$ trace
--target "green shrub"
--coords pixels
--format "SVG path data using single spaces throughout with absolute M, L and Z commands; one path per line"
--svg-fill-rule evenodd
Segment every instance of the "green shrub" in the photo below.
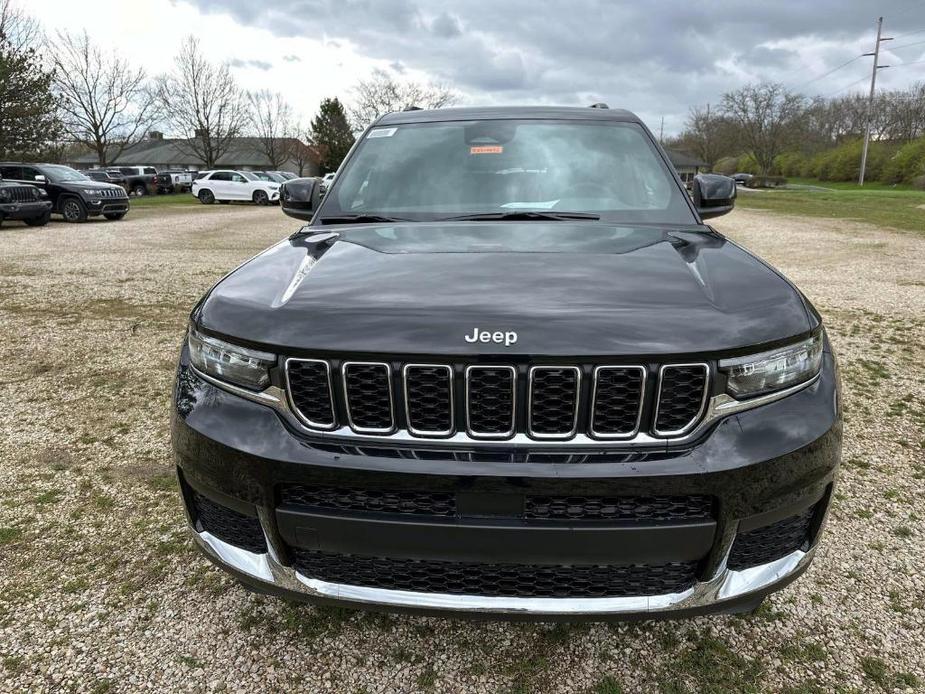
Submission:
M 925 137 L 921 137 L 904 145 L 885 163 L 880 180 L 884 183 L 891 184 L 905 182 L 912 182 L 917 176 L 925 174 Z
M 857 139 L 847 141 L 814 157 L 807 173 L 824 181 L 850 181 L 857 180 L 859 176 L 861 156 L 863 147 L 863 140 Z M 886 164 L 895 150 L 895 146 L 879 142 L 870 142 L 868 152 L 865 178 L 869 180 L 880 180 Z
M 782 154 L 775 158 L 774 167 L 776 172 L 783 176 L 798 177 L 802 175 L 804 167 L 807 165 L 807 157 L 799 152 L 789 152 Z
M 921 190 L 925 190 L 925 175 L 921 175 L 916 177 L 912 179 L 911 183 L 914 188 Z
M 713 168 L 713 172 L 718 174 L 730 176 L 737 172 L 738 157 L 723 157 L 716 162 Z
M 749 188 L 774 188 L 787 184 L 787 179 L 782 176 L 765 176 L 755 175 L 745 183 L 745 186 Z
M 755 159 L 751 154 L 743 154 L 738 159 L 737 165 L 738 167 L 736 173 L 740 172 L 745 173 L 756 174 L 760 173 L 759 165 Z

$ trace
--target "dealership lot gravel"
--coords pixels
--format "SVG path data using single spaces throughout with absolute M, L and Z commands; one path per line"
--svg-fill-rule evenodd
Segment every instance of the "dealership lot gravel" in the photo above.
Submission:
M 718 691 L 910 691 L 925 685 L 925 237 L 843 221 L 776 216 L 768 212 L 738 210 L 715 226 L 782 269 L 822 311 L 841 362 L 846 412 L 846 438 L 840 482 L 823 544 L 809 572 L 750 616 L 700 618 L 688 621 L 573 625 L 482 623 L 378 615 L 289 604 L 248 593 L 194 551 L 175 491 L 168 430 L 169 393 L 176 355 L 189 309 L 205 290 L 231 268 L 296 228 L 277 208 L 225 207 L 134 210 L 124 222 L 0 228 L 0 626 L 0 691 L 428 691 L 681 692 Z

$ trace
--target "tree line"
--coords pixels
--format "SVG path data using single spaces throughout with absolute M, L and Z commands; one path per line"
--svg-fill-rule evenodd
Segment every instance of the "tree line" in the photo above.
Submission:
M 902 90 L 887 90 L 876 93 L 871 109 L 867 95 L 855 94 L 832 98 L 808 97 L 775 83 L 752 84 L 724 94 L 719 104 L 691 108 L 681 135 L 667 144 L 689 151 L 705 162 L 711 170 L 728 174 L 739 171 L 767 176 L 777 175 L 811 177 L 827 180 L 856 180 L 859 173 L 862 143 L 869 119 L 871 138 L 866 178 L 890 183 L 912 183 L 925 189 L 925 85 L 924 81 Z
M 239 86 L 228 64 L 210 61 L 193 35 L 183 40 L 170 71 L 155 76 L 115 52 L 102 50 L 86 33 L 60 31 L 51 36 L 13 0 L 0 0 L 0 158 L 60 161 L 74 148 L 93 153 L 101 167 L 113 164 L 128 149 L 142 141 L 151 131 L 163 129 L 176 138 L 176 145 L 212 169 L 241 136 L 251 136 L 274 170 L 291 161 L 301 174 L 312 160 L 324 171 L 334 171 L 353 144 L 355 134 L 381 114 L 413 105 L 434 108 L 452 104 L 457 97 L 449 87 L 396 81 L 380 71 L 354 85 L 352 103 L 346 107 L 337 97 L 325 98 L 310 122 L 305 123 L 282 94 L 266 90 L 248 91 Z

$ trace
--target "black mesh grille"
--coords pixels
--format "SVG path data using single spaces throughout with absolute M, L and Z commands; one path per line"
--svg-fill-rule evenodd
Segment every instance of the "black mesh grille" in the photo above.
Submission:
M 550 436 L 571 434 L 575 427 L 578 400 L 579 374 L 576 368 L 553 368 L 541 367 L 533 369 L 530 390 L 530 430 L 533 434 Z
M 310 423 L 324 427 L 334 426 L 334 414 L 332 409 L 331 386 L 328 367 L 325 362 L 317 361 L 311 361 L 289 360 L 287 367 L 292 400 L 299 413 Z
M 202 529 L 208 532 L 221 540 L 240 548 L 257 553 L 263 553 L 267 551 L 265 538 L 258 520 L 218 504 L 195 492 L 192 493 L 195 517 Z
M 408 366 L 405 370 L 405 379 L 407 414 L 410 428 L 418 432 L 429 433 L 449 433 L 453 428 L 451 401 L 451 385 L 452 371 L 446 366 Z
M 526 496 L 524 517 L 528 519 L 557 520 L 590 520 L 636 522 L 686 522 L 712 519 L 712 499 L 708 496 L 671 497 L 667 496 L 645 497 L 559 496 Z
M 706 367 L 699 365 L 690 366 L 668 366 L 663 369 L 660 384 L 660 391 L 656 421 L 656 429 L 663 433 L 685 429 L 699 416 L 702 406 L 706 381 Z
M 384 364 L 347 364 L 344 368 L 348 411 L 354 428 L 370 430 L 391 430 L 394 426 L 391 397 L 389 367 Z
M 342 584 L 418 592 L 511 597 L 617 597 L 666 594 L 680 592 L 692 586 L 695 580 L 696 562 L 678 562 L 659 565 L 637 565 L 621 566 L 603 565 L 569 566 L 490 564 L 366 557 L 293 549 L 294 566 L 298 572 L 307 577 Z
M 592 414 L 592 433 L 605 436 L 626 435 L 632 434 L 636 429 L 640 411 L 643 381 L 643 370 L 637 367 L 601 367 L 596 374 L 594 397 L 594 410 Z
M 396 513 L 401 514 L 439 516 L 454 516 L 456 512 L 456 499 L 454 493 L 398 490 L 369 490 L 353 488 L 323 487 L 311 487 L 300 485 L 288 485 L 281 488 L 281 502 L 285 505 L 310 507 L 324 509 L 360 512 Z
M 734 571 L 771 562 L 806 546 L 809 540 L 809 530 L 815 506 L 799 514 L 769 525 L 738 534 L 733 544 L 728 563 L 728 567 Z
M 469 427 L 472 432 L 485 435 L 502 435 L 511 432 L 514 427 L 514 371 L 503 367 L 476 367 L 469 370 L 467 387 L 468 391 L 468 407 Z
M 10 199 L 14 202 L 34 202 L 39 199 L 38 189 L 33 186 L 5 186 L 1 189 L 10 194 Z

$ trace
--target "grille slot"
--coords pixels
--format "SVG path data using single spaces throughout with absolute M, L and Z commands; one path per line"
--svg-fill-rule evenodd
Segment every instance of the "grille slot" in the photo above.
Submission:
M 332 429 L 336 423 L 334 412 L 329 363 L 319 360 L 288 359 L 286 363 L 286 373 L 291 401 L 297 415 L 309 426 L 324 429 Z
M 515 426 L 516 370 L 511 366 L 469 366 L 466 371 L 467 429 L 472 436 L 486 438 L 506 438 L 514 434 Z
M 300 485 L 287 485 L 281 488 L 281 504 L 288 505 L 341 511 L 453 517 L 456 513 L 456 498 L 455 493 L 402 490 L 371 490 L 356 488 L 330 487 L 312 487 Z
M 39 199 L 38 189 L 32 186 L 6 186 L 2 189 L 9 193 L 11 201 L 23 203 L 34 202 Z
M 591 434 L 599 438 L 630 438 L 638 432 L 640 424 L 646 376 L 646 368 L 638 366 L 603 366 L 595 368 L 592 401 Z
M 412 434 L 424 436 L 448 436 L 453 432 L 454 426 L 453 395 L 453 372 L 450 366 L 439 365 L 409 364 L 404 367 L 404 382 L 406 417 L 409 430 Z
M 294 568 L 303 576 L 335 583 L 395 590 L 465 595 L 512 597 L 614 597 L 678 593 L 694 585 L 697 562 L 676 562 L 658 565 L 583 565 L 569 566 L 547 565 L 495 564 L 385 558 L 340 554 L 292 548 Z
M 221 540 L 240 548 L 256 553 L 263 553 L 267 551 L 266 540 L 258 520 L 221 505 L 196 492 L 191 493 L 196 520 L 203 530 L 210 533 Z
M 346 362 L 343 366 L 346 407 L 351 428 L 358 433 L 389 433 L 395 429 L 391 375 L 391 369 L 388 364 L 368 362 Z
M 695 496 L 615 497 L 589 496 L 526 496 L 524 518 L 536 520 L 566 520 L 636 522 L 666 522 L 679 523 L 713 519 L 712 498 L 708 496 L 694 495 Z
M 654 432 L 661 436 L 673 436 L 682 435 L 694 427 L 702 414 L 708 394 L 708 366 L 703 364 L 662 365 L 660 372 L 658 397 L 657 399 Z
M 799 549 L 805 549 L 808 544 L 811 521 L 815 510 L 815 505 L 799 514 L 783 519 L 772 524 L 738 534 L 733 544 L 728 561 L 728 569 L 739 570 L 771 562 L 781 558 Z
M 528 417 L 529 433 L 536 438 L 568 438 L 574 435 L 577 429 L 579 392 L 581 371 L 576 367 L 541 366 L 531 368 L 528 401 Z

